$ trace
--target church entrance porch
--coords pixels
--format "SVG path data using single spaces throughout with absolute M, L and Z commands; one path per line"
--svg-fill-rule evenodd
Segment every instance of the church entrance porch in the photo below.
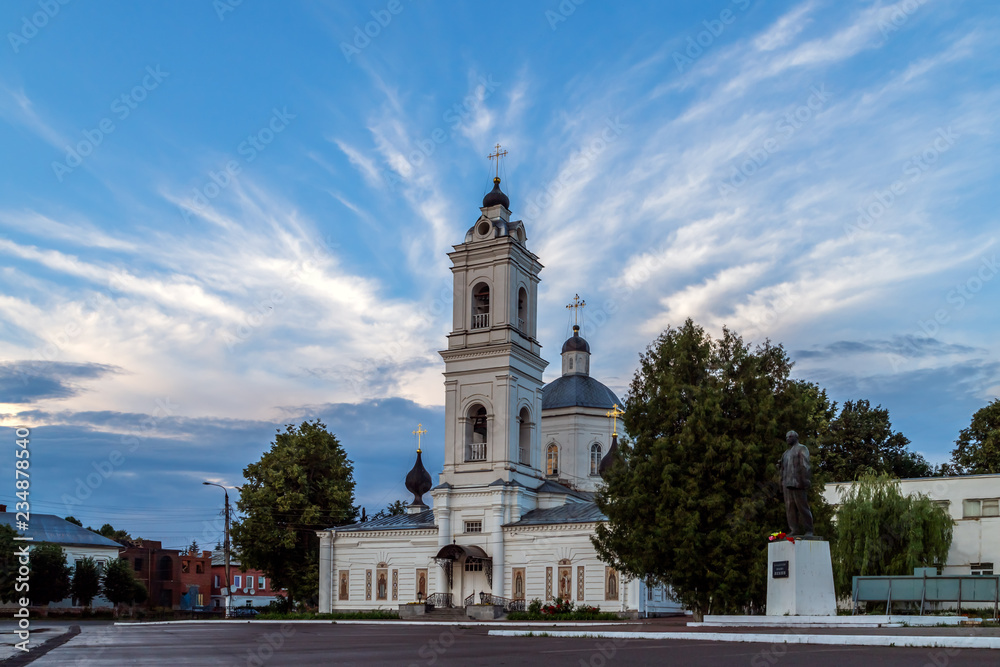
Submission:
M 442 569 L 443 589 L 436 592 L 451 595 L 451 604 L 458 606 L 480 603 L 479 594 L 492 595 L 492 558 L 480 547 L 473 545 L 464 545 L 451 544 L 441 548 L 434 559 Z

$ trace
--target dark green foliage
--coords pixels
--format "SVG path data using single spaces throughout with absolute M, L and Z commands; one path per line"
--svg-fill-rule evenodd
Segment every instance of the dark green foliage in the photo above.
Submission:
M 67 522 L 71 523 L 80 527 L 84 527 L 81 521 L 72 516 L 68 516 L 64 518 Z
M 1000 399 L 995 399 L 991 403 L 977 411 L 973 416 L 969 427 L 962 430 L 956 442 L 956 447 L 953 451 L 951 464 L 946 464 L 944 473 L 949 474 L 993 474 L 1000 473 Z
M 632 440 L 624 443 L 596 503 L 610 520 L 598 527 L 594 542 L 601 559 L 628 575 L 670 585 L 676 597 L 697 614 L 757 612 L 764 606 L 768 533 L 787 528 L 777 464 L 786 447 L 785 432 L 796 429 L 803 444 L 811 447 L 834 414 L 824 391 L 814 385 L 788 379 L 791 364 L 782 347 L 765 343 L 752 350 L 735 333 L 724 329 L 722 338 L 715 341 L 689 319 L 682 328 L 666 330 L 641 358 L 628 397 L 623 423 Z M 822 501 L 823 475 L 814 475 L 810 499 L 819 536 L 829 529 L 830 508 Z
M 100 529 L 96 529 L 89 527 L 87 529 L 123 545 L 124 546 L 130 546 L 133 541 L 132 536 L 126 531 L 122 529 L 115 529 L 110 523 L 105 523 Z
M 936 505 L 925 496 L 903 496 L 898 483 L 887 475 L 865 474 L 847 491 L 837 512 L 835 541 L 832 548 L 835 582 L 839 596 L 852 593 L 852 576 L 912 575 L 915 567 L 941 566 L 945 563 L 952 539 L 953 521 L 946 510 Z
M 196 540 L 193 540 L 191 544 L 187 547 L 187 553 L 191 555 L 199 555 L 199 546 Z
M 148 598 L 148 590 L 143 582 L 136 579 L 134 581 L 132 604 L 143 604 Z
M 93 599 L 100 591 L 100 574 L 96 563 L 92 557 L 85 557 L 76 563 L 71 582 L 71 595 L 77 599 L 80 605 L 86 608 L 90 607 Z
M 385 517 L 394 516 L 405 514 L 408 504 L 400 500 L 396 500 L 384 509 L 377 512 L 376 514 L 369 518 L 369 520 L 373 520 Z
M 261 570 L 273 580 L 275 587 L 287 589 L 293 601 L 311 600 L 317 595 L 319 539 L 314 531 L 353 522 L 355 518 L 353 466 L 336 437 L 326 430 L 326 426 L 318 421 L 302 423 L 298 428 L 291 425 L 277 434 L 270 450 L 257 462 L 244 468 L 245 480 L 237 506 L 244 518 L 233 525 L 232 536 L 244 567 Z
M 872 408 L 868 399 L 854 402 L 848 400 L 843 406 L 839 416 L 831 422 L 827 433 L 821 438 L 814 467 L 820 471 L 827 473 L 830 481 L 852 481 L 866 471 L 885 473 L 897 478 L 928 477 L 933 473 L 933 469 L 922 456 L 906 449 L 910 442 L 902 433 L 892 431 L 888 411 L 880 406 Z
M 42 543 L 30 551 L 30 598 L 33 605 L 45 605 L 63 600 L 70 595 L 72 569 L 66 565 L 66 557 L 62 548 L 55 544 Z
M 0 523 L 0 601 L 8 602 L 19 598 L 15 590 L 15 585 L 19 564 L 16 552 L 17 546 L 13 538 L 18 534 L 10 525 Z
M 130 604 L 135 600 L 136 588 L 136 582 L 131 565 L 127 560 L 119 558 L 109 562 L 105 570 L 102 583 L 104 596 L 115 605 Z

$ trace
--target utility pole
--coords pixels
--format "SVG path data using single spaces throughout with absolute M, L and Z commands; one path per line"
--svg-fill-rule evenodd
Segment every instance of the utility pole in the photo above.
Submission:
M 227 595 L 227 600 L 225 616 L 228 618 L 232 611 L 232 591 L 230 571 L 230 507 L 228 495 L 228 490 L 222 485 L 205 481 L 203 485 L 213 485 L 224 489 L 225 497 L 225 508 L 224 557 L 225 575 Z

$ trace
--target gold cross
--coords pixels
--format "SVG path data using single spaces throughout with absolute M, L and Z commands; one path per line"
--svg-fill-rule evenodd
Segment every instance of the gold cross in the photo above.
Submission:
M 428 430 L 422 429 L 422 424 L 418 423 L 418 429 L 411 433 L 418 435 L 418 447 L 417 452 L 420 453 L 421 451 L 421 438 L 422 434 L 426 434 Z
M 496 177 L 499 178 L 499 167 L 500 159 L 508 154 L 506 150 L 501 151 L 501 145 L 498 143 L 495 148 L 495 153 L 489 155 L 488 157 L 491 161 L 495 158 L 497 162 L 496 167 Z
M 577 293 L 574 297 L 573 302 L 566 306 L 567 309 L 572 309 L 574 314 L 574 326 L 578 326 L 578 316 L 579 310 L 586 306 L 586 303 L 583 299 L 582 301 Z
M 617 418 L 625 413 L 620 409 L 618 405 L 614 403 L 613 409 L 607 412 L 605 416 L 613 418 L 613 435 L 617 437 Z

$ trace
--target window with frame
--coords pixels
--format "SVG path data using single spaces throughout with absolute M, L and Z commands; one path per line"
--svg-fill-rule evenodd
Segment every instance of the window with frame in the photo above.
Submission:
M 1000 516 L 1000 499 L 994 498 L 989 499 L 967 499 L 963 501 L 963 518 L 987 518 Z
M 266 589 L 266 584 L 265 577 L 263 576 L 259 576 L 258 579 L 258 588 L 262 590 Z
M 482 520 L 477 520 L 475 521 L 464 521 L 464 532 L 469 533 L 482 533 Z
M 598 476 L 600 465 L 602 458 L 602 446 L 598 443 L 593 443 L 590 452 L 590 476 Z
M 183 573 L 189 573 L 190 569 L 190 561 L 185 559 L 186 560 L 182 560 L 181 571 Z
M 552 443 L 547 446 L 546 453 L 546 474 L 550 476 L 556 476 L 559 472 L 559 449 L 557 443 Z
M 975 576 L 990 576 L 994 574 L 994 564 L 991 562 L 987 563 L 974 563 L 970 564 L 971 574 Z
M 464 567 L 464 571 L 469 572 L 483 572 L 483 561 L 478 558 L 471 557 L 466 560 Z
M 235 575 L 233 578 L 233 587 L 238 589 L 241 585 L 241 575 Z
M 213 587 L 216 588 L 220 588 L 221 586 L 221 579 L 219 575 L 214 575 L 213 582 Z

